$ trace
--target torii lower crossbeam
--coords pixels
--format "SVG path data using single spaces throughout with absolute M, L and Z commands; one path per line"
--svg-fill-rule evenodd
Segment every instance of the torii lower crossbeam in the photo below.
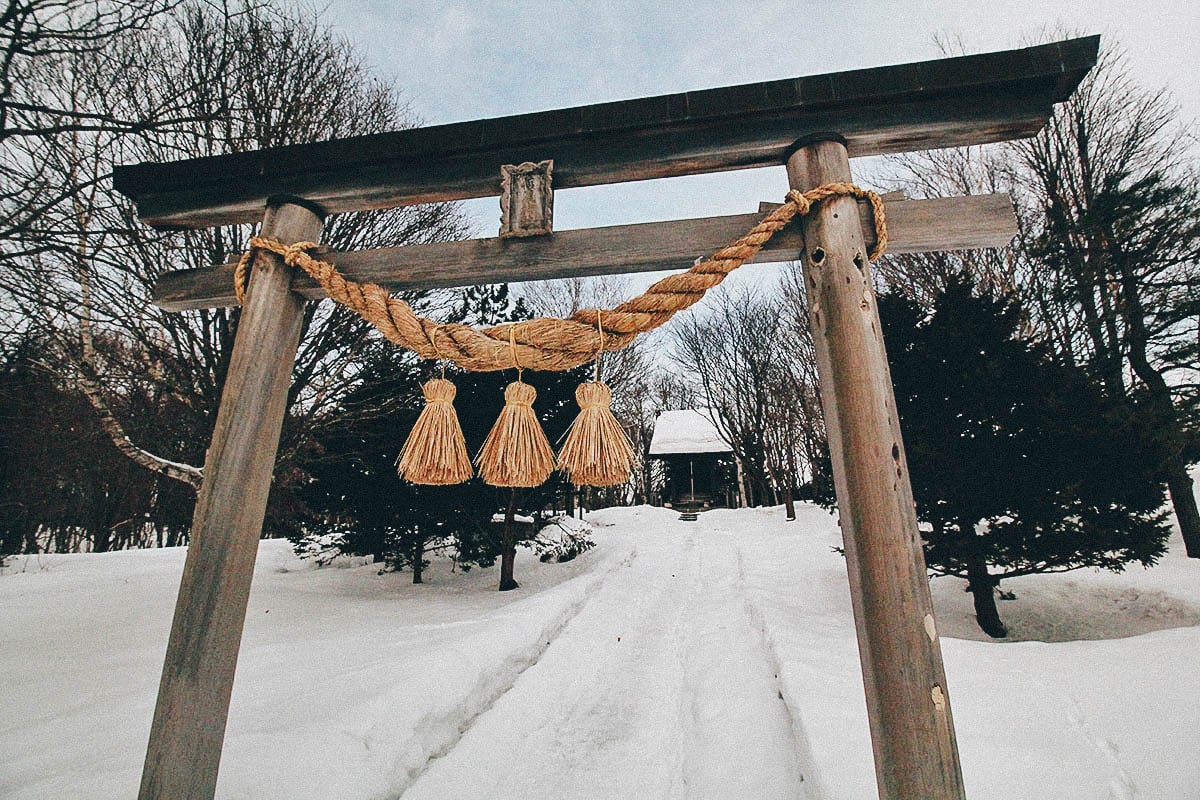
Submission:
M 759 213 L 565 231 L 552 235 L 520 239 L 486 238 L 344 252 L 317 251 L 316 256 L 331 263 L 350 281 L 376 283 L 393 292 L 481 284 L 685 269 L 751 229 L 774 204 L 761 203 Z M 1006 246 L 1017 232 L 1010 198 L 1006 193 L 960 197 L 913 200 L 886 200 L 890 253 L 930 252 Z M 156 282 L 154 304 L 171 311 L 237 305 L 232 279 L 236 261 L 218 266 L 168 272 Z M 798 225 L 777 233 L 751 263 L 799 260 L 804 242 Z M 310 300 L 326 297 L 318 282 L 301 272 L 293 283 L 293 290 Z M 859 214 L 869 246 L 875 245 L 870 206 L 860 201 Z

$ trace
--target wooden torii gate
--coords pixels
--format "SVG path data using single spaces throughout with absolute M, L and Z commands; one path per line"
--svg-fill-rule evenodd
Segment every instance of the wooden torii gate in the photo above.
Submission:
M 159 228 L 194 228 L 263 220 L 261 233 L 287 243 L 319 238 L 325 214 L 501 194 L 501 166 L 552 161 L 555 189 L 783 164 L 791 187 L 802 191 L 851 178 L 848 157 L 987 143 L 1034 135 L 1095 63 L 1100 37 L 1087 37 L 1017 50 L 730 87 L 183 161 L 117 167 L 114 186 L 136 202 L 142 221 Z M 758 261 L 803 260 L 862 667 L 880 798 L 887 800 L 947 800 L 964 796 L 954 729 L 909 479 L 866 255 L 874 237 L 866 208 L 845 196 L 825 202 L 770 242 Z M 242 313 L 197 505 L 141 783 L 141 800 L 213 798 L 245 612 L 305 301 L 324 296 L 311 278 L 295 274 L 275 255 L 260 252 Z M 393 290 L 684 268 L 753 227 L 754 214 L 320 255 L 352 279 L 375 282 Z M 891 253 L 1003 246 L 1016 231 L 1007 195 L 888 202 Z M 164 275 L 156 289 L 155 303 L 172 310 L 235 304 L 231 264 Z

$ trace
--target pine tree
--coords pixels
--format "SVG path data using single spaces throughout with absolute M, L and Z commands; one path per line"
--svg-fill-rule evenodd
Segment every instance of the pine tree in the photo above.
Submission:
M 981 629 L 997 638 L 1008 633 L 996 610 L 994 591 L 1002 578 L 1094 566 L 1118 571 L 1131 561 L 1150 566 L 1164 553 L 1169 529 L 1163 513 L 1165 448 L 1132 400 L 1108 394 L 1081 368 L 1051 360 L 1044 348 L 1017 338 L 1019 311 L 1010 301 L 975 294 L 973 285 L 964 279 L 951 282 L 927 319 L 913 302 L 897 296 L 881 296 L 879 305 L 919 518 L 923 521 L 927 563 L 934 572 L 968 579 Z
M 83 396 L 54 374 L 45 361 L 54 353 L 44 338 L 25 334 L 0 353 L 0 559 L 9 554 L 83 550 L 99 552 L 131 546 L 144 546 L 159 487 L 156 476 L 138 468 L 112 445 Z
M 320 453 L 307 464 L 311 477 L 302 495 L 313 520 L 295 539 L 316 531 L 339 534 L 343 551 L 374 556 L 394 569 L 412 568 L 415 583 L 421 583 L 426 553 L 440 547 L 452 547 L 459 567 L 490 566 L 499 558 L 507 560 L 501 588 L 517 588 L 510 576 L 516 541 L 513 527 L 491 522 L 496 513 L 539 513 L 562 489 L 562 477 L 556 472 L 543 486 L 520 490 L 500 489 L 486 485 L 478 478 L 456 486 L 417 486 L 398 479 L 395 459 L 423 407 L 421 384 L 441 371 L 439 366 L 381 342 L 365 356 L 360 387 L 348 395 L 337 420 L 331 420 L 318 435 Z M 472 373 L 447 365 L 446 376 L 457 385 L 456 410 L 471 454 L 478 451 L 504 405 L 504 386 L 516 377 L 511 371 Z M 554 443 L 564 434 L 575 414 L 574 390 L 587 373 L 583 368 L 565 373 L 525 372 L 524 379 L 539 391 L 535 407 L 547 435 Z M 465 291 L 454 318 L 476 324 L 495 324 L 529 318 L 521 301 L 510 302 L 507 285 L 472 287 Z

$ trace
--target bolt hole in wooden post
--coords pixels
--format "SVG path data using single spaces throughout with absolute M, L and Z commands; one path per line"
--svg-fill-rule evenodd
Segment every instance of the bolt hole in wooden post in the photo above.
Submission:
M 826 256 L 824 248 L 817 247 L 812 251 L 811 258 L 812 263 L 815 267 L 821 265 L 824 261 Z

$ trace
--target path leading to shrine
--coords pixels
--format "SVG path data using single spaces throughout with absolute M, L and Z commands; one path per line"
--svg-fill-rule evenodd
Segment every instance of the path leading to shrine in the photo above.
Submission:
M 323 569 L 297 559 L 285 541 L 264 541 L 260 547 L 216 796 L 225 800 L 366 800 L 623 798 L 856 800 L 877 795 L 845 565 L 836 521 L 821 509 L 801 504 L 796 522 L 785 522 L 782 509 L 716 510 L 686 524 L 666 508 L 610 509 L 591 515 L 597 547 L 566 564 L 541 564 L 524 548 L 517 558 L 518 591 L 498 593 L 496 568 L 463 572 L 436 558 L 421 587 L 406 573 L 382 573 L 368 559 L 347 559 Z M 1200 562 L 1184 558 L 1177 538 L 1160 566 L 1121 574 L 1078 572 L 1005 582 L 1018 599 L 1000 605 L 1015 642 L 990 642 L 977 629 L 962 581 L 941 578 L 932 584 L 969 799 L 1052 797 L 1062 800 L 1193 798 L 1200 767 L 1186 743 L 1200 739 L 1200 690 L 1190 676 L 1200 644 Z M 170 549 L 87 555 L 45 555 L 13 559 L 0 574 L 0 795 L 9 800 L 128 798 L 136 794 L 184 552 Z
M 805 785 L 811 766 L 798 757 L 792 720 L 784 703 L 776 669 L 748 609 L 740 553 L 733 535 L 681 523 L 678 530 L 656 531 L 638 539 L 634 558 L 610 575 L 538 659 L 492 707 L 477 717 L 447 756 L 434 760 L 403 797 L 407 799 L 526 797 L 584 798 L 814 798 Z

